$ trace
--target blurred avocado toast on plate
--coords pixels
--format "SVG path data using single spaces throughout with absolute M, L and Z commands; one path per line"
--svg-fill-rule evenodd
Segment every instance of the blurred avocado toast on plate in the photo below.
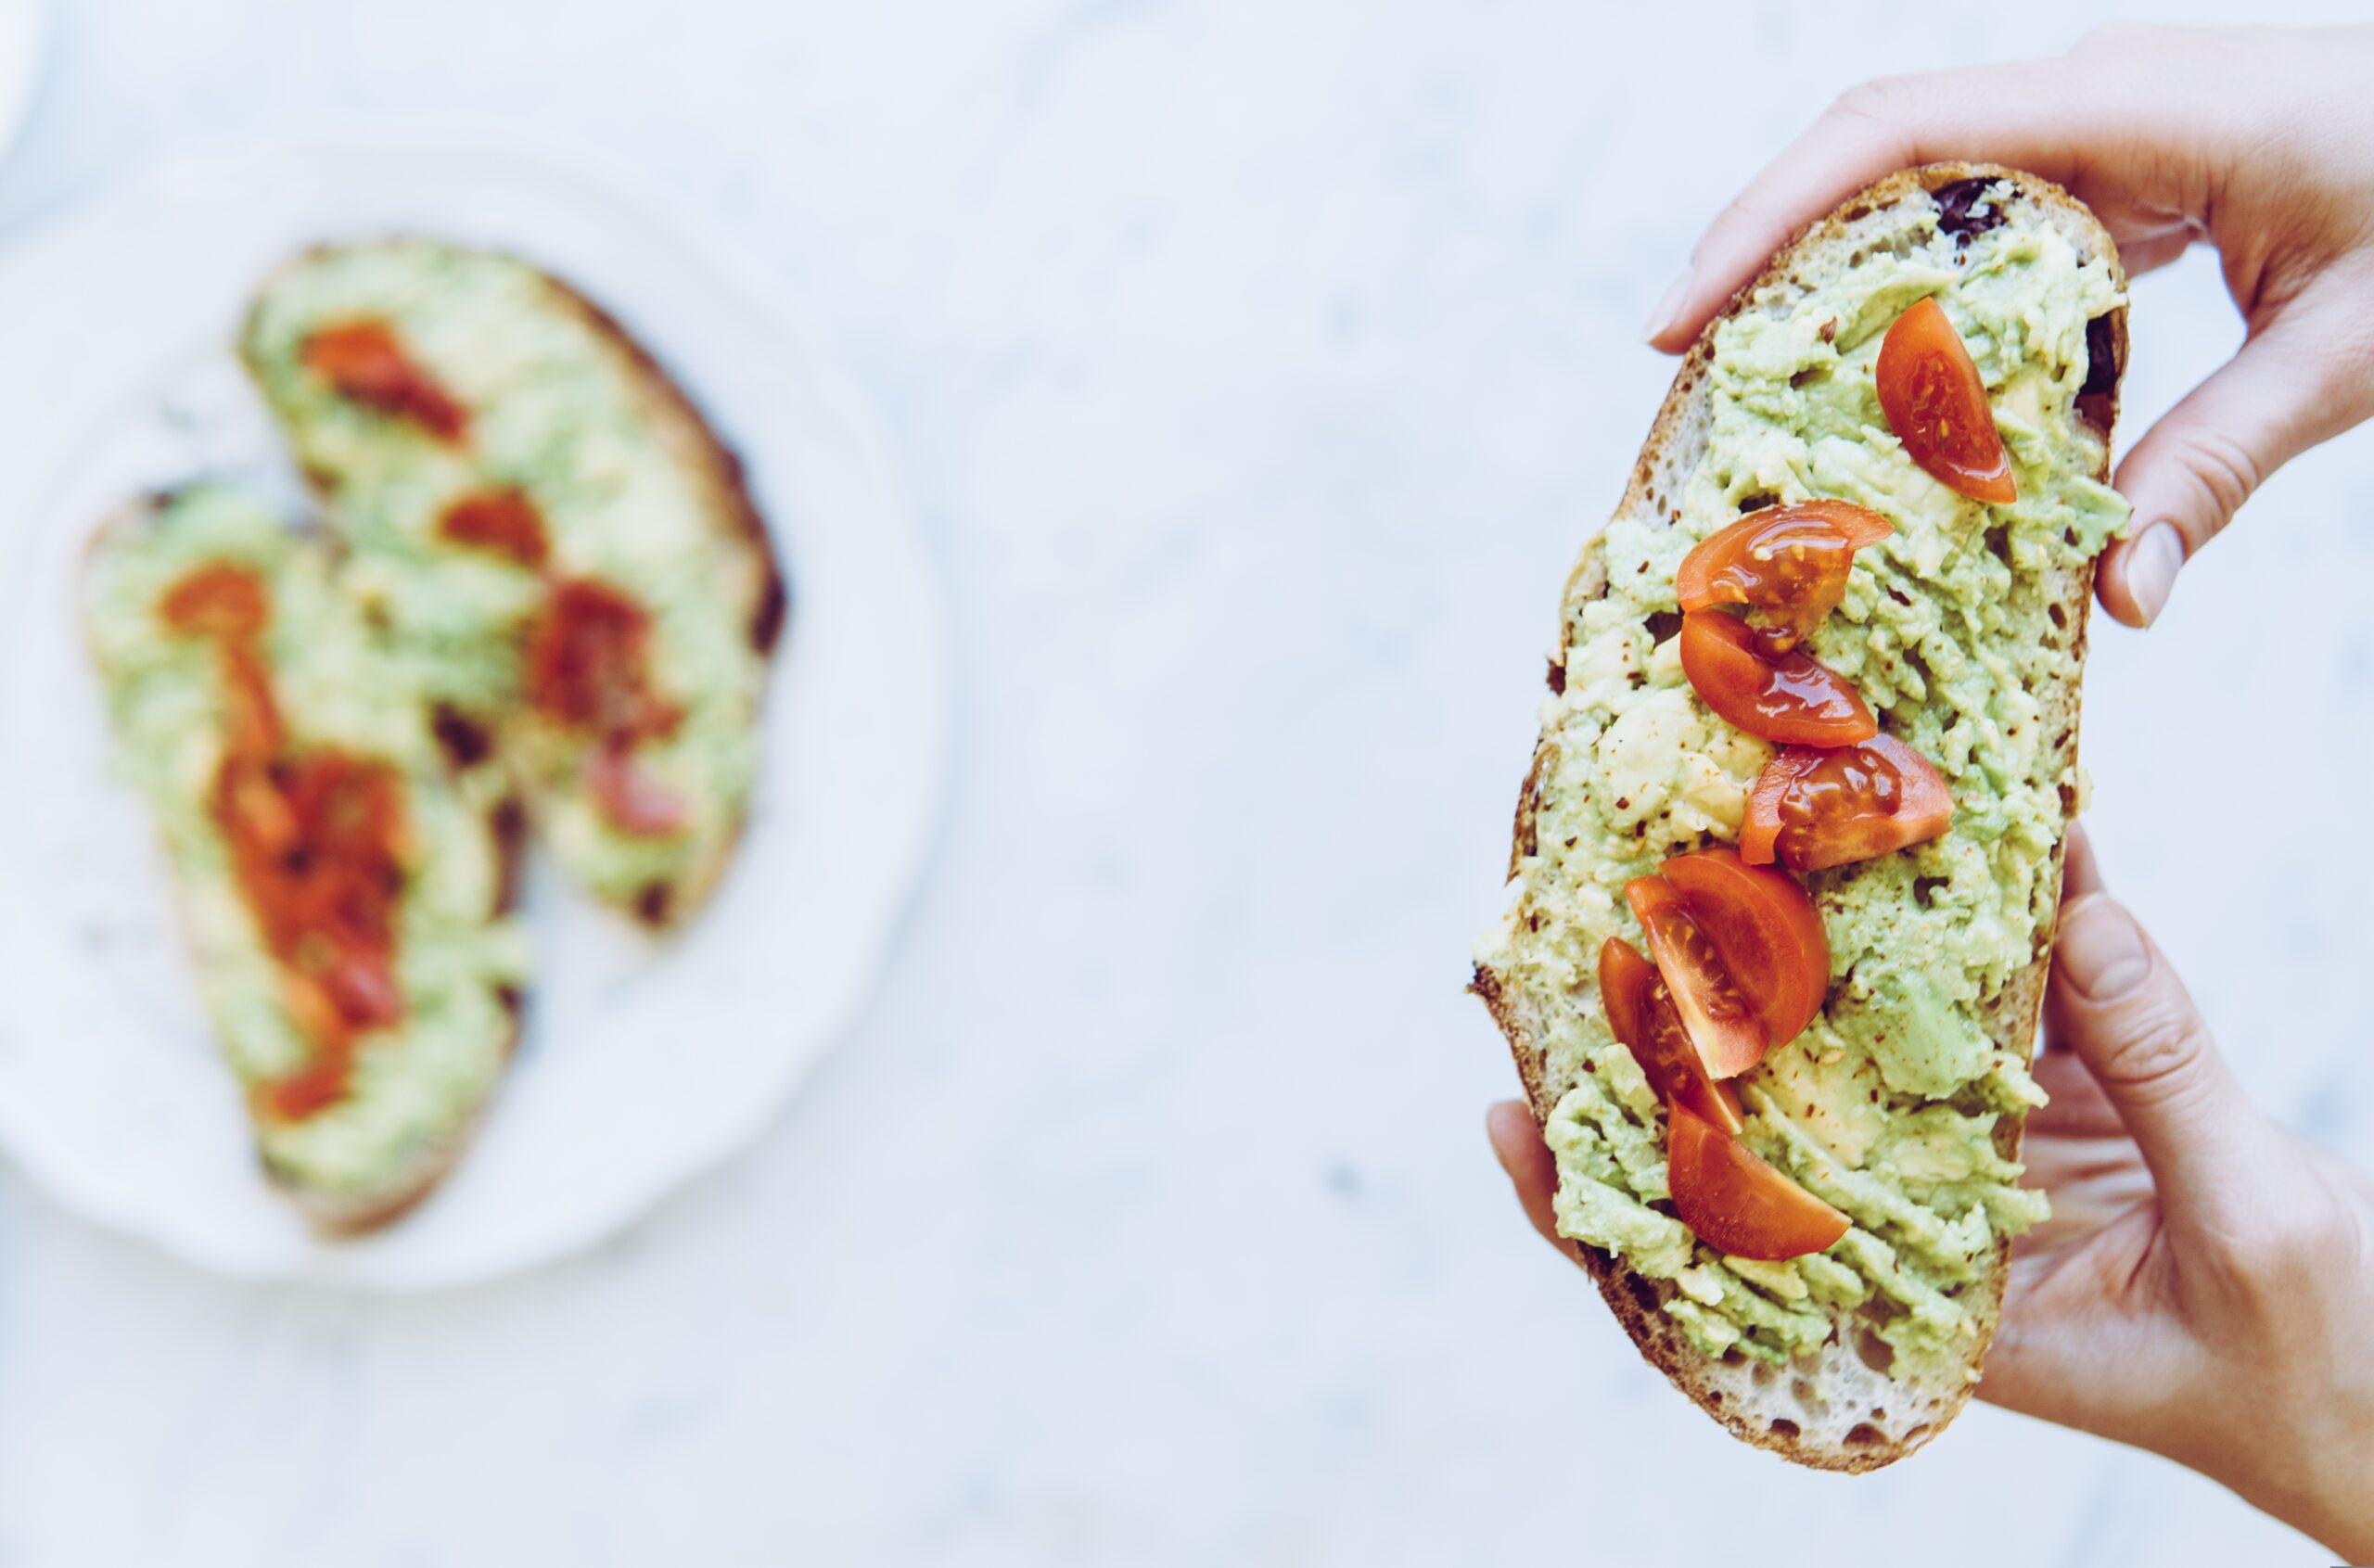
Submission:
M 574 881 L 656 928 L 689 919 L 723 870 L 741 830 L 759 764 L 758 710 L 786 611 L 785 583 L 734 457 L 655 363 L 606 314 L 545 272 L 508 256 L 416 237 L 319 247 L 266 281 L 249 316 L 240 352 L 355 561 L 347 580 L 416 653 L 444 733 L 464 753 L 496 747 L 523 773 L 542 839 Z
M 364 1230 L 400 1216 L 450 1167 L 497 1088 L 517 1037 L 529 967 L 526 935 L 510 913 L 520 847 L 531 825 L 571 881 L 652 930 L 677 930 L 697 911 L 732 858 L 758 775 L 760 702 L 787 608 L 784 580 L 735 459 L 657 363 L 597 307 L 533 265 L 499 253 L 408 237 L 313 249 L 269 277 L 249 308 L 239 352 L 323 508 L 320 522 L 300 527 L 237 490 L 198 484 L 136 504 L 101 528 L 85 558 L 83 620 L 108 696 L 119 759 L 160 822 L 208 1009 L 249 1099 L 266 1172 L 324 1231 Z
M 438 745 L 412 679 L 335 583 L 329 553 L 248 496 L 200 486 L 131 506 L 101 529 L 86 555 L 83 614 L 126 768 L 160 825 L 206 1006 L 246 1095 L 267 1176 L 325 1230 L 353 1232 L 390 1221 L 424 1194 L 458 1155 L 500 1082 L 518 1033 L 527 943 L 510 913 L 523 816 L 499 770 L 456 767 Z
M 2127 516 L 2106 479 L 2125 339 L 2125 277 L 2109 235 L 2060 187 L 2011 169 L 1947 163 L 1901 172 L 1852 197 L 1772 259 L 1688 351 L 1614 518 L 1586 544 L 1567 585 L 1540 737 L 1517 809 L 1510 912 L 1476 948 L 1474 985 L 1505 1034 L 1558 1168 L 1557 1223 L 1645 1356 L 1735 1434 L 1803 1464 L 1858 1472 L 1894 1461 L 1931 1437 L 1965 1405 L 1999 1311 L 2010 1239 L 2047 1215 L 2045 1195 L 2018 1184 L 2021 1126 L 2043 1096 L 2029 1076 L 2070 821 L 2080 800 L 2076 718 L 2094 559 Z

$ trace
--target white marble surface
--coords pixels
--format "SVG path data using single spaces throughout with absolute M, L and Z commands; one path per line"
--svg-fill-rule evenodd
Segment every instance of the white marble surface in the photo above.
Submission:
M 951 585 L 960 649 L 958 773 L 938 853 L 878 1001 L 761 1144 L 602 1253 L 502 1288 L 386 1304 L 222 1285 L 91 1231 L 0 1177 L 0 1563 L 1733 1562 L 1743 1526 L 1858 1561 L 1913 1538 L 1924 1562 L 2321 1562 L 2322 1553 L 2168 1465 L 1981 1408 L 1915 1462 L 1859 1482 L 1799 1473 L 1723 1440 L 1636 1358 L 1583 1281 L 1525 1231 L 1482 1143 L 1479 1110 L 1512 1077 L 1483 1012 L 1461 993 L 1467 941 L 1489 918 L 1558 580 L 1577 537 L 1612 500 L 1667 371 L 1633 332 L 1701 223 L 1804 114 L 1859 75 L 2061 45 L 2086 19 L 2072 4 L 1865 11 L 1813 28 L 1782 6 L 1653 7 L 1615 32 L 1576 6 L 1218 3 L 332 5 L 321 0 L 73 0 L 28 141 L 0 173 L 0 240 L 155 155 L 219 135 L 400 120 L 533 134 L 705 210 L 823 311 L 891 423 Z M 2100 635 L 2086 740 L 2107 869 L 2181 962 L 2252 1087 L 2315 1136 L 2374 1157 L 2355 986 L 2374 952 L 2355 888 L 2373 859 L 2331 804 L 2369 773 L 2374 642 L 2353 588 L 2369 565 L 2363 434 L 2298 464 L 2189 574 L 2161 630 Z M 2138 293 L 2133 411 L 2162 409 L 2234 338 L 2213 269 L 2196 261 Z

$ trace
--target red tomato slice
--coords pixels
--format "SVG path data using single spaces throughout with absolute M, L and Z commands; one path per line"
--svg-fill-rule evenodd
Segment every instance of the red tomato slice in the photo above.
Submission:
M 539 567 L 544 563 L 550 547 L 542 514 L 530 498 L 516 489 L 503 489 L 466 496 L 450 505 L 439 519 L 439 535 L 456 543 L 505 556 L 523 566 Z
M 1834 748 L 1788 747 L 1764 768 L 1752 791 L 1741 832 L 1740 855 L 1749 865 L 1769 865 L 1777 859 L 1796 872 L 1810 872 L 1869 859 L 1937 837 L 1949 825 L 1955 805 L 1945 779 L 1924 756 L 1896 738 L 1883 734 L 1857 745 Z
M 1705 538 L 1685 556 L 1675 580 L 1679 606 L 1686 613 L 1730 604 L 1751 606 L 1767 651 L 1782 655 L 1805 640 L 1841 602 L 1856 549 L 1889 537 L 1894 525 L 1866 508 L 1832 499 L 1761 508 Z
M 1934 298 L 1926 298 L 1902 313 L 1885 334 L 1875 365 L 1877 398 L 1889 426 L 1915 462 L 1944 484 L 1972 500 L 2005 505 L 2016 500 L 2016 488 L 2010 462 L 1989 407 L 1985 387 L 1949 318 Z
M 1829 985 L 1830 950 L 1819 913 L 1803 888 L 1784 872 L 1745 864 L 1735 851 L 1720 847 L 1669 859 L 1660 867 L 1663 877 L 1678 893 L 1691 922 L 1704 937 L 1772 1047 L 1793 1040 L 1819 1011 Z
M 1602 1004 L 1616 1039 L 1629 1050 L 1661 1101 L 1680 1100 L 1697 1114 L 1735 1134 L 1745 1125 L 1743 1112 L 1735 1089 L 1706 1075 L 1656 968 L 1622 938 L 1608 937 L 1600 953 L 1598 974 Z
M 1668 1103 L 1668 1187 L 1676 1213 L 1700 1241 L 1728 1256 L 1777 1261 L 1825 1251 L 1843 1238 L 1851 1224 L 1847 1217 L 1806 1190 L 1716 1126 L 1675 1100 Z
M 1675 886 L 1660 875 L 1632 879 L 1626 886 L 1626 895 L 1647 937 L 1650 950 L 1698 1059 L 1709 1077 L 1720 1080 L 1735 1077 L 1762 1059 L 1769 1038 L 1709 938 L 1696 924 Z
M 458 440 L 466 427 L 466 414 L 428 373 L 411 358 L 392 327 L 382 320 L 364 318 L 325 326 L 305 337 L 299 352 L 303 364 L 326 379 L 340 396 L 390 417 L 410 420 L 443 440 Z
M 178 580 L 160 599 L 158 611 L 166 624 L 175 631 L 191 635 L 228 639 L 251 636 L 262 629 L 270 615 L 269 592 L 257 573 L 246 566 L 220 562 L 198 567 Z
M 1854 687 L 1798 647 L 1776 657 L 1765 652 L 1755 631 L 1738 618 L 1719 610 L 1697 610 L 1684 616 L 1679 651 L 1684 672 L 1702 700 L 1719 716 L 1742 730 L 1779 743 L 1829 747 L 1866 741 L 1878 733 L 1874 719 Z
M 682 831 L 689 822 L 689 806 L 679 792 L 651 773 L 630 750 L 606 745 L 587 763 L 587 784 L 602 817 L 620 833 L 638 837 L 667 837 Z

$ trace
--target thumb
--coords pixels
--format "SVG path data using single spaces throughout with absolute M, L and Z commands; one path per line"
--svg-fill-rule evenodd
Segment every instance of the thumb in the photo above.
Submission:
M 2101 604 L 2114 618 L 2133 627 L 2148 626 L 2163 608 L 2180 567 L 2223 529 L 2254 491 L 2286 461 L 2366 418 L 2373 392 L 2361 363 L 2351 363 L 2350 344 L 2367 336 L 2355 305 L 2334 302 L 2344 290 L 2330 278 L 2326 288 L 2298 298 L 2252 335 L 2236 355 L 2158 421 L 2119 465 L 2115 484 L 2133 506 L 2134 529 L 2105 554 L 2099 588 Z
M 2143 1155 L 2171 1226 L 2218 1225 L 2238 1192 L 2232 1175 L 2260 1153 L 2272 1132 L 2221 1059 L 2204 1022 L 2171 966 L 2128 911 L 2103 892 L 2088 890 L 2064 905 L 2047 1001 L 2052 1044 L 2072 1051 L 2092 1074 Z

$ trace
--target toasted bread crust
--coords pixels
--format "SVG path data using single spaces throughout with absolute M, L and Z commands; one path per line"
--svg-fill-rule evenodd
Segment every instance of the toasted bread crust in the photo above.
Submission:
M 679 459 L 700 476 L 710 496 L 711 511 L 747 542 L 761 584 L 748 633 L 752 646 L 771 673 L 773 653 L 789 620 L 790 589 L 764 519 L 748 489 L 746 467 L 738 453 L 713 428 L 677 380 L 611 314 L 565 281 L 540 268 L 538 273 L 555 296 L 582 317 L 589 328 L 620 353 L 649 408 L 653 427 L 665 433 Z M 747 820 L 717 843 L 714 850 L 656 895 L 648 885 L 632 911 L 643 924 L 662 932 L 683 923 L 704 905 L 730 863 Z
M 1609 1306 L 1647 1359 L 1737 1437 L 1809 1468 L 1861 1472 L 1890 1464 L 1928 1441 L 1965 1406 L 2000 1308 L 2010 1250 L 2006 1240 L 1976 1292 L 1985 1304 L 1967 1377 L 1949 1388 L 1903 1391 L 1912 1397 L 1878 1407 L 1836 1435 L 1819 1434 L 1806 1423 L 1744 1408 L 1762 1387 L 1793 1374 L 1795 1396 L 1810 1409 L 1870 1388 L 1877 1370 L 1871 1350 L 1842 1334 L 1822 1353 L 1821 1365 L 1777 1374 L 1760 1362 L 1742 1369 L 1701 1354 L 1661 1307 L 1673 1287 L 1640 1275 L 1614 1255 L 1569 1241 L 1566 1247 L 1591 1274 Z M 1614 516 L 1678 517 L 1666 502 L 1666 487 L 1688 474 L 1704 450 L 1708 378 L 1719 325 L 1753 308 L 1760 294 L 1803 289 L 1805 271 L 1855 240 L 1862 228 L 1892 210 L 1971 181 L 1994 185 L 1997 206 L 2021 206 L 2023 220 L 2049 223 L 2070 237 L 2081 255 L 2107 257 L 2117 269 L 2116 247 L 2091 213 L 2059 186 L 2032 174 L 1994 165 L 1940 162 L 1898 172 L 1857 193 L 1785 245 L 1706 326 L 1684 356 Z M 1547 1085 L 1545 1052 L 1499 975 L 1478 964 L 1472 985 L 1509 1042 L 1535 1121 L 1545 1126 L 1555 1103 Z M 2027 1060 L 2032 1054 L 2050 958 L 2052 931 L 2046 930 L 2032 959 L 1991 1004 L 1986 1028 L 1995 1045 Z M 2109 385 L 2080 401 L 2082 414 L 2102 438 L 2104 457 L 2095 478 L 2109 480 L 2108 450 L 2127 347 L 2125 309 L 2105 316 Z M 1551 687 L 1562 684 L 1564 616 L 1576 604 L 1604 595 L 1606 581 L 1600 536 L 1583 545 L 1562 601 L 1562 635 L 1551 656 Z M 2062 645 L 2082 665 L 2094 572 L 2090 561 L 2058 586 Z M 1536 751 L 1516 808 L 1510 875 L 1532 854 L 1538 788 L 1555 749 L 1547 733 Z M 2043 718 L 2060 766 L 2074 771 L 2080 691 L 2074 681 L 2050 695 Z M 2006 1155 L 2017 1155 L 2022 1128 L 2018 1118 L 2005 1117 L 1997 1137 Z M 2052 876 L 2060 879 L 2064 832 L 2052 851 Z M 2074 792 L 2063 791 L 2064 816 L 2075 814 Z

